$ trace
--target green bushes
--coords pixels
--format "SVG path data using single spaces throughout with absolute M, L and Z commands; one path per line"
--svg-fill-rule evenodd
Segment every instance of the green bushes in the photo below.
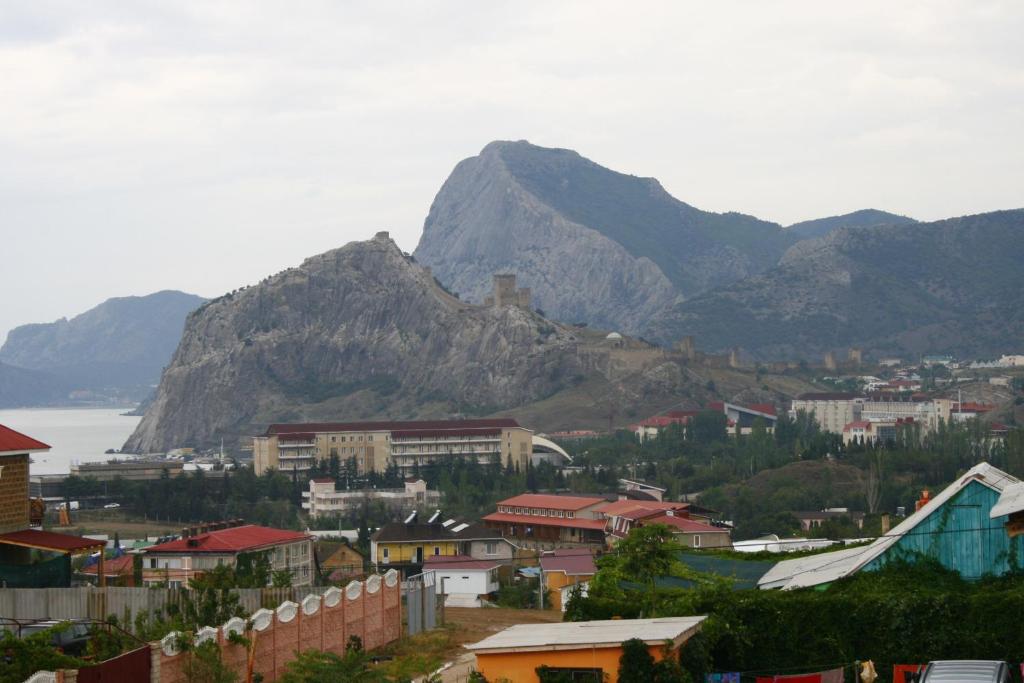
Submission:
M 973 584 L 935 564 L 920 560 L 916 565 L 894 563 L 877 572 L 865 572 L 836 583 L 824 591 L 734 591 L 719 585 L 667 592 L 658 603 L 658 616 L 708 615 L 700 633 L 682 648 L 682 663 L 695 679 L 710 671 L 779 671 L 807 666 L 849 663 L 859 659 L 873 659 L 880 671 L 894 663 L 918 663 L 936 659 L 999 659 L 1013 662 L 1024 660 L 1024 629 L 1020 629 L 1020 616 L 1024 611 L 1024 578 L 1006 577 Z M 573 605 L 578 617 L 605 618 L 614 614 L 629 616 L 637 597 L 628 593 L 624 599 L 583 598 Z

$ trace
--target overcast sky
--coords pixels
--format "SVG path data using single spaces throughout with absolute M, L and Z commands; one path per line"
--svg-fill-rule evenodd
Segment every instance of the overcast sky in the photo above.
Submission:
M 262 2 L 46 2 L 0 3 L 0 339 L 15 325 L 75 315 L 110 297 L 175 288 L 212 297 L 301 262 L 303 258 L 387 228 L 405 250 L 414 249 L 432 198 L 454 165 L 495 139 L 527 139 L 540 145 L 568 147 L 615 170 L 658 178 L 673 195 L 702 209 L 740 211 L 785 224 L 872 206 L 928 220 L 1024 205 L 1024 3 L 1018 2 L 677 2 Z

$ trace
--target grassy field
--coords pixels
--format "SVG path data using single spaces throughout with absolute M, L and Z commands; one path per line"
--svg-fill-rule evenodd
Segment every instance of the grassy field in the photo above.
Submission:
M 47 513 L 46 528 L 59 533 L 82 534 L 107 534 L 111 536 L 117 533 L 121 540 L 180 533 L 181 527 L 172 523 L 148 521 L 120 510 L 92 510 L 72 511 L 71 526 L 58 526 L 55 514 Z

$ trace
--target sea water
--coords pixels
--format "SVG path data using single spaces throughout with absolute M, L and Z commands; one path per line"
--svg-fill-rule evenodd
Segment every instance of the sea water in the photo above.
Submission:
M 45 474 L 68 473 L 72 463 L 89 462 L 103 462 L 115 456 L 104 453 L 109 449 L 120 449 L 140 421 L 140 417 L 123 415 L 129 408 L 87 408 L 75 409 L 55 408 L 0 410 L 0 424 L 25 434 L 52 446 L 48 453 L 33 453 L 30 474 Z

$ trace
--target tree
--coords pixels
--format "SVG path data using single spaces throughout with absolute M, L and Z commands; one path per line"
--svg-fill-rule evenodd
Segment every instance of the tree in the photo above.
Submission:
M 292 587 L 292 573 L 287 568 L 282 570 L 276 570 L 272 572 L 271 585 L 276 588 L 288 587 Z
M 224 664 L 220 647 L 213 641 L 207 641 L 192 649 L 186 668 L 186 673 L 189 683 L 235 683 L 238 679 L 238 675 Z
M 0 650 L 3 654 L 0 664 L 0 683 L 21 683 L 38 670 L 76 669 L 84 665 L 84 661 L 61 653 L 53 645 L 54 635 L 71 626 L 67 621 L 54 627 L 30 635 L 24 638 L 18 638 L 11 631 L 3 630 L 0 634 Z
M 655 662 L 649 651 L 648 645 L 642 640 L 634 638 L 622 643 L 622 654 L 619 661 L 618 680 L 622 683 L 651 683 L 655 676 Z
M 299 653 L 295 659 L 288 663 L 283 674 L 276 679 L 280 683 L 333 683 L 337 681 L 349 681 L 357 683 L 375 683 L 388 681 L 383 673 L 371 668 L 369 658 L 361 649 L 349 648 L 343 656 L 328 652 L 309 650 Z
M 690 434 L 696 445 L 704 445 L 724 441 L 727 437 L 726 431 L 728 419 L 723 412 L 708 410 L 703 410 L 694 416 L 690 426 Z
M 271 575 L 271 566 L 267 553 L 263 552 L 239 553 L 236 563 L 235 574 L 235 587 L 244 588 L 261 588 L 266 586 L 270 583 Z
M 671 575 L 673 566 L 682 547 L 674 538 L 670 528 L 660 523 L 632 529 L 628 536 L 617 544 L 615 550 L 620 570 L 624 577 L 646 586 L 648 591 L 647 607 L 653 613 L 656 594 L 656 578 Z

